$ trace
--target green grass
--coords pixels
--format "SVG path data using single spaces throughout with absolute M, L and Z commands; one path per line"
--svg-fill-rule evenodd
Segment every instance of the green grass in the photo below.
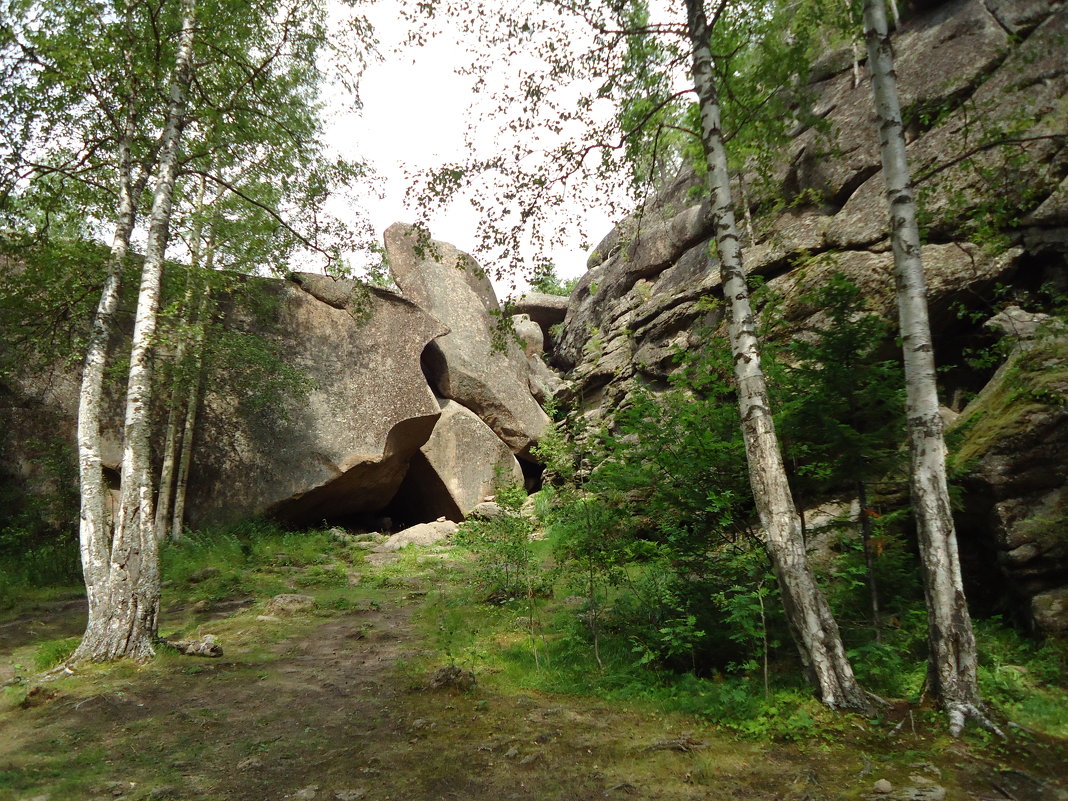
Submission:
M 260 599 L 297 590 L 318 596 L 321 592 L 348 586 L 351 570 L 363 562 L 363 552 L 338 541 L 327 531 L 293 532 L 267 521 L 253 521 L 235 526 L 190 534 L 176 543 L 170 543 L 161 548 L 161 573 L 166 584 L 165 599 L 181 602 L 216 601 L 244 596 Z
M 640 663 L 640 654 L 627 632 L 607 625 L 599 632 L 597 653 L 578 609 L 563 600 L 570 591 L 559 577 L 552 593 L 495 604 L 486 603 L 476 554 L 457 546 L 448 562 L 433 559 L 421 548 L 404 549 L 396 562 L 375 568 L 364 564 L 364 552 L 322 531 L 291 533 L 271 524 L 259 522 L 194 534 L 162 549 L 164 601 L 178 613 L 166 616 L 166 636 L 194 636 L 208 629 L 250 648 L 246 661 L 258 670 L 254 640 L 261 643 L 261 658 L 269 659 L 265 646 L 329 616 L 360 607 L 388 593 L 427 593 L 417 620 L 428 650 L 406 669 L 416 673 L 447 662 L 473 670 L 501 691 L 555 693 L 621 702 L 639 702 L 664 713 L 683 714 L 719 726 L 744 738 L 794 742 L 833 736 L 844 720 L 827 712 L 802 683 L 797 663 L 789 657 L 771 665 L 771 685 L 766 695 L 760 670 L 707 676 L 681 674 Z M 1030 640 L 995 620 L 977 622 L 983 696 L 1018 724 L 1057 736 L 1068 737 L 1068 643 Z M 922 614 L 884 635 L 886 645 L 856 648 L 851 654 L 864 685 L 892 697 L 917 698 L 924 674 L 923 655 L 913 647 L 922 636 Z M 296 590 L 314 595 L 319 607 L 313 614 L 275 624 L 255 621 L 265 601 L 276 593 Z M 22 657 L 39 672 L 60 663 L 76 646 L 78 638 L 41 640 Z M 252 605 L 208 624 L 195 604 L 250 598 Z M 545 567 L 550 561 L 550 542 L 537 540 L 529 547 L 532 561 Z M 163 649 L 157 660 L 161 667 L 186 660 Z
M 74 637 L 45 641 L 38 643 L 33 658 L 34 669 L 40 673 L 60 664 L 73 654 L 80 641 L 80 637 Z
M 591 633 L 572 606 L 562 602 L 569 590 L 559 579 L 552 597 L 516 598 L 502 605 L 484 603 L 478 569 L 468 569 L 465 584 L 454 583 L 429 597 L 420 617 L 423 636 L 434 652 L 423 657 L 426 666 L 451 662 L 474 671 L 503 692 L 540 692 L 599 698 L 620 703 L 639 702 L 666 714 L 682 714 L 723 727 L 746 739 L 786 742 L 822 741 L 841 732 L 851 718 L 829 712 L 802 682 L 800 669 L 791 652 L 771 664 L 771 681 L 767 694 L 759 670 L 702 676 L 678 673 L 639 663 L 639 653 L 627 633 L 604 622 L 595 654 Z M 984 698 L 1008 718 L 1026 727 L 1058 737 L 1068 736 L 1068 642 L 1030 640 L 997 619 L 976 621 L 981 661 L 980 676 Z M 855 648 L 850 655 L 863 685 L 884 696 L 917 702 L 926 675 L 925 614 L 919 605 L 883 632 L 884 642 Z M 532 557 L 543 563 L 549 559 L 549 542 L 532 542 Z M 934 730 L 941 730 L 938 712 L 916 710 L 917 720 L 928 717 Z
M 997 706 L 1013 722 L 1054 736 L 1068 737 L 1068 641 L 1052 638 L 1042 640 L 1028 639 L 996 619 L 976 621 L 976 633 L 980 656 L 980 688 L 985 700 Z

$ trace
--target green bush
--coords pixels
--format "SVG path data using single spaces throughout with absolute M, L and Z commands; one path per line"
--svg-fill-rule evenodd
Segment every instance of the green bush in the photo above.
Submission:
M 527 598 L 544 593 L 548 587 L 547 578 L 540 569 L 540 563 L 533 553 L 531 539 L 536 527 L 534 520 L 522 513 L 521 509 L 527 493 L 519 485 L 499 489 L 495 500 L 502 510 L 500 515 L 491 519 L 474 519 L 467 521 L 461 526 L 456 538 L 457 543 L 471 549 L 476 555 L 476 579 L 486 600 L 502 603 L 519 598 Z

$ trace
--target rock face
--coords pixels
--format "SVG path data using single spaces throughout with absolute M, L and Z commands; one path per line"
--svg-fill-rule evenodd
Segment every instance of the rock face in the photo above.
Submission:
M 565 387 L 565 383 L 556 372 L 545 363 L 545 338 L 542 328 L 525 314 L 512 314 L 512 322 L 517 336 L 521 343 L 528 369 L 528 386 L 531 393 L 541 405 L 551 399 Z
M 441 416 L 428 440 L 413 459 L 409 474 L 397 500 L 397 508 L 406 510 L 410 517 L 432 520 L 441 516 L 460 523 L 488 496 L 492 496 L 503 486 L 523 483 L 524 478 L 520 465 L 510 450 L 478 416 L 459 404 L 448 400 L 441 400 Z
M 1023 341 L 975 400 L 964 411 L 956 425 L 963 438 L 953 457 L 958 468 L 967 468 L 966 503 L 960 516 L 959 537 L 976 545 L 991 543 L 999 574 L 1007 578 L 1010 591 L 1026 604 L 1035 627 L 1049 632 L 1068 633 L 1068 589 L 1064 580 L 1068 569 L 1068 483 L 1065 472 L 1065 455 L 1068 451 L 1068 409 L 1062 401 L 1068 396 L 1068 337 L 1055 335 Z
M 552 327 L 564 322 L 568 306 L 568 299 L 565 297 L 536 292 L 532 292 L 525 295 L 513 304 L 513 314 L 518 315 L 523 314 L 540 327 L 545 341 L 552 341 Z
M 499 305 L 490 282 L 472 261 L 448 244 L 433 243 L 435 259 L 418 259 L 406 226 L 395 226 L 390 233 L 394 269 L 408 296 L 322 275 L 295 273 L 285 281 L 255 278 L 237 279 L 237 288 L 219 298 L 222 327 L 214 334 L 238 355 L 225 369 L 210 369 L 196 429 L 185 522 L 193 528 L 265 514 L 299 525 L 388 513 L 410 524 L 445 516 L 457 521 L 501 485 L 525 480 L 515 454 L 526 456 L 548 421 L 531 392 L 547 399 L 561 382 L 541 360 L 542 329 L 528 320 L 520 326 L 529 341 L 529 356 L 513 340 L 505 350 L 493 349 Z M 56 499 L 48 523 L 69 530 L 76 525 L 77 501 L 73 448 L 79 379 L 71 370 L 57 365 L 52 376 L 21 375 L 0 388 L 0 450 L 4 451 L 3 473 L 30 494 Z M 117 477 L 121 452 L 122 386 L 115 380 L 105 405 L 103 462 Z M 428 383 L 428 372 L 435 386 L 459 399 L 439 402 Z M 121 331 L 112 352 L 123 351 Z
M 431 381 L 439 395 L 458 402 L 474 412 L 520 457 L 531 459 L 530 447 L 535 444 L 550 421 L 530 392 L 527 361 L 517 345 L 505 341 L 503 350 L 495 346 L 492 334 L 496 326 L 491 313 L 498 304 L 485 276 L 479 277 L 472 259 L 446 243 L 421 240 L 415 227 L 398 223 L 386 230 L 385 243 L 391 274 L 406 297 L 450 329 L 428 352 L 426 365 Z
M 315 296 L 289 280 L 247 279 L 243 290 L 222 301 L 223 329 L 219 336 L 272 351 L 280 362 L 269 370 L 283 369 L 298 377 L 303 389 L 268 390 L 272 378 L 260 376 L 252 387 L 242 376 L 248 357 L 226 370 L 211 372 L 198 421 L 188 495 L 187 523 L 194 527 L 266 514 L 302 525 L 382 509 L 401 485 L 410 459 L 429 438 L 441 411 L 422 374 L 420 359 L 426 345 L 447 330 L 404 298 L 382 290 L 357 291 L 352 283 L 312 276 L 303 282 L 324 281 Z M 51 494 L 56 480 L 41 468 L 60 459 L 45 459 L 30 444 L 39 441 L 72 462 L 78 387 L 78 374 L 59 368 L 51 381 L 21 381 L 12 392 L 0 392 L 3 449 L 13 455 L 4 468 L 38 496 Z M 122 399 L 117 385 L 109 389 L 104 425 L 104 465 L 114 471 L 119 466 Z M 76 476 L 72 465 L 62 478 L 76 519 Z M 328 290 L 329 302 L 319 299 Z
M 426 345 L 446 330 L 407 300 L 382 290 L 371 291 L 364 314 L 358 316 L 316 298 L 293 283 L 272 281 L 261 288 L 274 304 L 271 325 L 265 331 L 243 306 L 231 310 L 228 326 L 259 329 L 263 337 L 274 342 L 285 363 L 305 377 L 309 388 L 303 397 L 279 397 L 277 404 L 257 415 L 240 408 L 240 396 L 223 375 L 204 400 L 189 494 L 197 499 L 190 522 L 217 521 L 263 512 L 298 524 L 380 510 L 400 486 L 410 459 L 429 437 L 440 412 L 423 377 L 419 359 Z
M 985 294 L 996 282 L 1035 281 L 1050 251 L 1062 254 L 1066 247 L 1062 198 L 1068 155 L 1061 133 L 1068 127 L 1064 99 L 1067 82 L 1060 42 L 1068 25 L 1068 9 L 1053 1 L 1037 0 L 1025 4 L 957 0 L 924 4 L 930 10 L 905 20 L 894 38 L 898 75 L 909 127 L 909 157 L 929 214 L 925 254 L 935 311 L 963 298 Z M 707 256 L 711 230 L 705 206 L 689 194 L 698 181 L 685 172 L 658 197 L 619 225 L 598 247 L 570 300 L 563 332 L 551 356 L 575 383 L 570 396 L 583 398 L 591 412 L 620 401 L 624 384 L 634 376 L 658 382 L 667 376 L 672 348 L 689 345 L 689 335 L 698 325 L 719 323 L 700 300 L 720 293 L 718 265 L 709 266 Z M 743 241 L 746 267 L 792 298 L 836 269 L 860 281 L 882 310 L 892 301 L 888 225 L 870 87 L 866 78 L 854 89 L 849 53 L 829 53 L 811 73 L 816 112 L 828 127 L 803 130 L 785 147 L 769 197 L 750 196 L 755 222 L 752 241 Z M 979 233 L 973 221 L 990 222 L 1008 190 L 1022 221 L 1011 237 L 1017 246 L 994 257 L 970 239 Z M 989 146 L 1014 120 L 1026 129 L 1004 147 Z M 763 213 L 770 199 L 796 200 L 783 211 Z M 790 311 L 798 321 L 812 311 L 797 308 Z M 932 48 L 937 43 L 937 69 L 932 69 Z
M 962 362 L 964 348 L 989 344 L 993 330 L 1041 323 L 1032 310 L 1007 312 L 986 330 L 977 322 L 1013 298 L 1038 298 L 1042 284 L 1068 290 L 1068 204 L 1065 193 L 1068 169 L 1068 71 L 1064 67 L 1063 39 L 1068 28 L 1068 7 L 1052 0 L 934 0 L 912 6 L 894 37 L 897 71 L 907 123 L 908 156 L 926 212 L 924 257 L 936 350 L 942 362 Z M 675 368 L 674 351 L 699 346 L 698 329 L 723 326 L 719 265 L 709 259 L 711 228 L 697 178 L 685 171 L 659 195 L 617 226 L 594 251 L 569 303 L 562 331 L 549 356 L 570 383 L 557 395 L 590 420 L 603 419 L 622 403 L 635 382 L 662 388 Z M 866 77 L 854 88 L 849 51 L 829 52 L 810 73 L 815 112 L 827 125 L 799 130 L 783 149 L 767 190 L 747 176 L 747 200 L 754 225 L 742 234 L 745 267 L 779 293 L 787 324 L 794 332 L 819 319 L 820 310 L 806 306 L 800 297 L 839 271 L 859 285 L 874 310 L 896 319 L 888 219 L 870 86 Z M 1063 517 L 1068 485 L 1064 469 L 1064 409 L 1051 399 L 1068 391 L 1058 386 L 1052 394 L 1036 389 L 1037 402 L 1018 426 L 990 434 L 979 452 L 969 511 L 957 522 L 961 540 L 973 544 L 973 563 L 993 564 L 997 577 L 973 573 L 973 584 L 996 580 L 1043 629 L 1060 630 L 1061 589 L 1068 583 L 1068 551 L 1053 531 L 1068 529 Z M 943 374 L 949 407 L 956 414 L 990 376 L 960 367 Z M 1037 372 L 1047 377 L 1059 370 L 1051 356 Z M 975 425 L 975 416 L 965 412 L 958 426 Z M 953 312 L 961 304 L 973 314 L 965 319 Z

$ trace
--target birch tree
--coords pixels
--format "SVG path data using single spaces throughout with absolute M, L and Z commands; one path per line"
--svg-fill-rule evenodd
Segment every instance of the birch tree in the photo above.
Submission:
M 101 661 L 125 657 L 141 660 L 154 656 L 157 635 L 160 586 L 158 543 L 155 535 L 151 470 L 152 341 L 156 328 L 163 269 L 178 168 L 182 130 L 186 122 L 186 96 L 192 76 L 197 0 L 183 0 L 180 35 L 172 76 L 149 224 L 147 247 L 142 271 L 132 341 L 124 427 L 124 441 L 120 500 L 110 543 L 89 541 L 84 548 L 94 555 L 108 553 L 106 568 L 94 560 L 84 567 L 87 586 L 92 584 L 99 589 L 89 596 L 90 609 L 87 629 L 72 659 Z M 103 541 L 104 531 L 87 533 Z
M 78 219 L 61 230 L 94 233 L 110 223 L 112 230 L 110 254 L 102 292 L 90 327 L 82 376 L 77 428 L 81 504 L 79 539 L 89 607 L 88 632 L 102 631 L 115 588 L 109 581 L 112 554 L 105 485 L 100 457 L 102 401 L 107 349 L 120 299 L 122 281 L 143 191 L 156 164 L 159 142 L 145 122 L 158 102 L 158 76 L 167 70 L 146 34 L 145 19 L 126 3 L 114 8 L 103 2 L 34 4 L 13 2 L 4 5 L 2 32 L 5 74 L 5 140 L 11 145 L 1 186 L 3 201 L 0 206 L 13 227 L 29 221 L 33 237 L 52 237 L 55 219 Z M 84 31 L 93 28 L 97 35 L 86 43 Z M 34 207 L 49 210 L 34 216 Z
M 970 717 L 989 727 L 978 687 L 976 642 L 963 588 L 957 542 L 946 477 L 943 423 L 939 412 L 933 344 L 929 321 L 915 198 L 912 189 L 884 0 L 864 0 L 864 25 L 890 219 L 895 280 L 906 384 L 906 410 L 911 468 L 910 493 L 916 524 L 928 618 L 928 685 L 948 716 L 950 733 L 957 737 Z
M 287 272 L 294 258 L 311 258 L 326 271 L 345 272 L 344 254 L 369 248 L 373 235 L 366 220 L 356 211 L 341 222 L 325 205 L 368 177 L 362 164 L 328 157 L 323 144 L 323 122 L 317 98 L 325 78 L 321 62 L 330 52 L 354 54 L 341 78 L 352 79 L 370 45 L 366 28 L 356 16 L 328 39 L 325 5 L 291 0 L 280 3 L 268 0 L 273 11 L 250 18 L 235 5 L 240 23 L 229 28 L 240 32 L 227 43 L 226 56 L 209 75 L 197 81 L 198 96 L 190 126 L 192 133 L 182 165 L 185 227 L 181 234 L 190 263 L 186 291 L 177 306 L 177 322 L 169 336 L 174 361 L 156 512 L 156 528 L 159 538 L 180 536 L 184 521 L 185 489 L 189 475 L 199 395 L 204 369 L 206 328 L 211 325 L 216 293 L 227 283 L 251 291 L 249 286 L 227 282 L 217 270 L 243 273 L 267 270 Z
M 808 564 L 799 517 L 792 497 L 771 412 L 766 382 L 761 367 L 755 316 L 751 306 L 731 193 L 731 179 L 725 149 L 717 89 L 714 78 L 710 28 L 702 0 L 686 0 L 688 34 L 693 53 L 692 72 L 698 99 L 702 141 L 708 168 L 707 181 L 711 194 L 710 212 L 724 295 L 729 311 L 728 336 L 732 349 L 740 415 L 754 497 L 787 615 L 803 664 L 822 701 L 832 708 L 869 709 L 868 699 L 856 681 L 833 614 Z M 720 2 L 718 14 L 725 10 L 725 3 Z
M 82 496 L 81 547 L 90 608 L 87 631 L 75 659 L 145 658 L 153 652 L 159 589 L 153 504 L 151 412 L 164 259 L 176 208 L 182 205 L 187 186 L 208 183 L 215 198 L 227 198 L 231 246 L 225 248 L 227 267 L 248 268 L 251 263 L 284 263 L 298 245 L 332 263 L 360 231 L 321 213 L 329 192 L 363 174 L 358 166 L 324 159 L 317 94 L 324 60 L 348 61 L 338 77 L 351 90 L 367 48 L 369 29 L 358 15 L 343 20 L 336 50 L 326 37 L 326 4 L 261 0 L 250 4 L 216 0 L 184 0 L 151 6 L 107 0 L 39 4 L 24 0 L 0 0 L 0 110 L 0 135 L 10 148 L 0 160 L 0 215 L 24 239 L 111 234 L 112 255 L 88 341 L 79 417 L 79 444 Z M 121 493 L 116 520 L 109 520 L 100 451 L 100 426 L 103 380 L 124 271 L 152 172 L 152 208 L 148 220 L 128 380 Z M 184 444 L 175 469 L 188 476 L 190 451 Z M 195 416 L 195 402 L 184 416 L 188 428 Z M 214 229 L 203 240 L 224 241 Z M 245 225 L 243 240 L 233 229 Z

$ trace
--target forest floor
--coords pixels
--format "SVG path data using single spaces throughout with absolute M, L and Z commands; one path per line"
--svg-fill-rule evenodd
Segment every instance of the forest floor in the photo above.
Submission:
M 740 739 L 731 731 L 645 703 L 525 689 L 500 671 L 473 667 L 475 687 L 431 687 L 438 669 L 460 659 L 451 631 L 464 628 L 464 608 L 448 608 L 457 574 L 445 549 L 429 553 L 410 548 L 399 563 L 373 566 L 357 560 L 345 585 L 316 590 L 299 580 L 315 567 L 287 567 L 288 590 L 316 595 L 317 608 L 290 615 L 267 614 L 266 597 L 219 593 L 211 601 L 169 600 L 165 589 L 162 631 L 170 636 L 215 635 L 226 651 L 222 658 L 208 659 L 165 653 L 148 665 L 89 666 L 52 681 L 9 684 L 0 703 L 0 799 L 18 801 L 215 799 L 219 801 L 511 799 L 754 799 L 996 799 L 1000 801 L 1068 800 L 1068 751 L 1063 740 L 1015 734 L 1005 742 L 977 734 L 952 742 L 937 725 L 900 727 L 847 716 L 825 733 L 793 741 Z M 67 596 L 0 618 L 0 682 L 25 673 L 39 641 L 78 635 L 84 622 L 81 602 Z M 501 625 L 485 630 L 481 649 L 507 649 L 525 637 L 512 612 L 496 616 Z

